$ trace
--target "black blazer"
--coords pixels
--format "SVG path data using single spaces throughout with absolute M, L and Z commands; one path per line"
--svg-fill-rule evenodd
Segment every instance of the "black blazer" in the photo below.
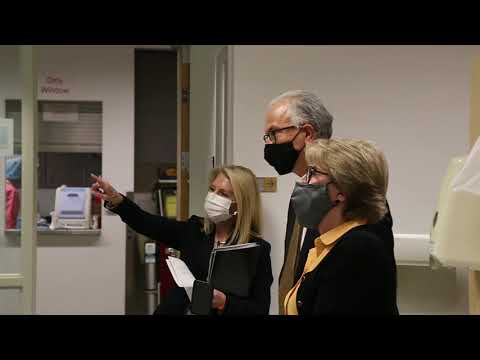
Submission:
M 203 223 L 201 218 L 193 216 L 188 221 L 178 221 L 145 212 L 137 205 L 125 196 L 123 202 L 112 211 L 119 215 L 124 222 L 137 232 L 167 245 L 180 251 L 180 257 L 186 264 L 196 279 L 205 281 L 208 273 L 209 259 L 214 243 L 213 235 L 206 235 L 203 230 Z M 268 314 L 270 305 L 270 289 L 273 279 L 270 256 L 270 245 L 263 239 L 252 237 L 250 241 L 260 243 L 262 250 L 257 267 L 257 273 L 252 284 L 249 298 L 242 298 L 227 294 L 227 300 L 223 315 L 253 315 Z M 187 294 L 183 288 L 174 287 L 167 294 L 154 314 L 175 315 L 181 315 L 185 314 L 190 304 Z
M 321 235 L 320 234 L 317 229 L 307 229 L 300 252 L 295 273 L 294 282 L 295 284 L 301 276 L 303 272 L 304 268 L 308 255 L 309 250 L 314 246 L 314 240 Z M 387 201 L 387 212 L 385 215 L 378 223 L 371 225 L 371 229 L 381 238 L 383 238 L 387 242 L 387 246 L 391 248 L 393 254 L 394 242 L 394 238 L 392 229 L 393 225 L 393 221 L 388 203 Z M 395 277 L 395 285 L 396 283 L 396 275 Z
M 387 239 L 380 237 L 376 228 L 377 224 L 370 225 L 366 224 L 353 228 L 341 237 L 319 265 L 312 272 L 305 274 L 297 293 L 297 306 L 299 315 L 399 315 L 396 300 L 396 265 L 393 250 L 393 238 Z

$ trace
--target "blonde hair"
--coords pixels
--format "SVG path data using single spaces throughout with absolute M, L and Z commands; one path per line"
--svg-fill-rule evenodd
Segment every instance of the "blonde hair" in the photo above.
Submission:
M 376 223 L 387 213 L 386 196 L 388 185 L 388 165 L 384 155 L 372 142 L 360 140 L 346 139 L 320 139 L 306 147 L 306 160 L 309 165 L 315 165 L 320 170 L 326 171 L 337 186 L 346 196 L 346 204 L 344 215 L 348 220 L 359 218 L 366 218 L 369 223 Z
M 249 242 L 251 236 L 261 237 L 261 219 L 260 215 L 261 203 L 255 174 L 248 168 L 241 166 L 230 165 L 216 168 L 210 172 L 209 181 L 209 187 L 219 174 L 223 174 L 231 183 L 237 206 L 237 214 L 235 226 L 231 238 L 231 243 L 236 244 L 243 244 Z M 214 229 L 214 224 L 205 217 L 204 229 L 207 234 L 212 233 Z

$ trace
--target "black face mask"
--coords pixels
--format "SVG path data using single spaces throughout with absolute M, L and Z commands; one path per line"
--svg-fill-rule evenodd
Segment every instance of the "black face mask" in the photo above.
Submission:
M 293 146 L 293 142 L 300 132 L 299 130 L 291 142 L 279 144 L 265 144 L 264 153 L 264 159 L 268 162 L 270 166 L 274 167 L 279 175 L 284 175 L 290 173 L 292 171 L 300 153 L 303 149 L 297 151 Z

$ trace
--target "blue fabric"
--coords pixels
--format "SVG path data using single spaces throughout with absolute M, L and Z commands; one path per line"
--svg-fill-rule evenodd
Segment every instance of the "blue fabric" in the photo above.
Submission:
M 6 163 L 6 173 L 5 175 L 6 179 L 11 180 L 21 180 L 21 157 L 16 157 L 14 158 L 8 159 Z

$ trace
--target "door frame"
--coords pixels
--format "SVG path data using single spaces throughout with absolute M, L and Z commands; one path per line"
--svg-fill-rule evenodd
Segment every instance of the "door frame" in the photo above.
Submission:
M 471 86 L 470 109 L 469 144 L 471 149 L 480 135 L 480 106 L 479 102 L 480 94 L 480 59 L 478 59 L 474 62 Z M 480 315 L 480 271 L 476 271 L 472 269 L 468 269 L 468 292 L 469 314 L 474 315 Z
M 37 47 L 32 45 L 18 45 L 20 72 L 21 76 L 22 122 L 22 131 L 21 135 L 22 147 L 22 160 L 21 213 L 22 218 L 21 227 L 21 248 L 20 253 L 21 273 L 7 274 L 0 274 L 0 289 L 20 289 L 21 313 L 28 315 L 36 313 L 37 251 L 37 236 L 36 217 L 37 191 L 38 133 L 37 86 Z
M 224 46 L 217 54 L 215 58 L 215 109 L 214 138 L 214 167 L 228 165 L 233 163 L 233 97 L 233 67 L 232 63 L 233 55 L 233 46 Z
M 189 215 L 189 193 L 190 189 L 189 182 L 189 170 L 190 128 L 189 124 L 190 120 L 190 45 L 171 46 L 177 51 L 177 74 L 178 78 L 177 97 L 177 220 L 184 221 L 188 219 Z

